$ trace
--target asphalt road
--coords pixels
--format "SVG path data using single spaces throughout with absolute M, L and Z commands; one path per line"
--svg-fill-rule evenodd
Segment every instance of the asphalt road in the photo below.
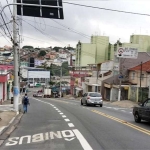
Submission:
M 49 99 L 33 98 L 30 100 L 31 104 L 29 107 L 28 113 L 23 115 L 23 117 L 18 127 L 5 142 L 0 149 L 5 150 L 69 150 L 150 150 L 150 124 L 145 122 L 138 124 L 134 123 L 132 112 L 132 109 L 126 109 L 104 104 L 104 107 L 91 107 L 81 106 L 79 101 L 71 100 Z

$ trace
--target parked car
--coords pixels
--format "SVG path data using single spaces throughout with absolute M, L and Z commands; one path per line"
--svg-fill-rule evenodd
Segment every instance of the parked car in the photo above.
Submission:
M 87 106 L 90 105 L 95 105 L 93 106 L 99 105 L 101 108 L 103 106 L 103 102 L 101 94 L 96 92 L 88 92 L 86 93 L 85 93 L 81 99 L 81 105 L 86 104 Z
M 140 106 L 137 106 L 133 107 L 133 113 L 135 122 L 139 123 L 139 121 L 140 123 L 142 119 L 143 120 L 150 122 L 150 99 L 147 99 L 147 100 L 140 104 L 138 105 Z
M 33 97 L 43 97 L 43 93 L 41 92 L 37 92 L 33 94 Z

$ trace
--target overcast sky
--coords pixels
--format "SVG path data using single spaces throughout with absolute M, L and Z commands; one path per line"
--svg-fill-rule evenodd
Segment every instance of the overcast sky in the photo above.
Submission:
M 26 45 L 31 45 L 37 47 L 62 46 L 62 47 L 70 45 L 70 46 L 75 47 L 75 46 L 79 40 L 83 43 L 90 43 L 90 35 L 102 35 L 109 36 L 110 43 L 115 43 L 119 38 L 123 42 L 129 42 L 130 35 L 137 34 L 150 35 L 150 17 L 146 16 L 135 15 L 115 12 L 103 10 L 89 8 L 66 4 L 64 2 L 63 6 L 64 10 L 64 20 L 56 20 L 39 18 L 29 17 L 22 17 L 22 19 L 30 23 L 31 25 L 28 24 L 23 21 L 22 24 L 22 30 L 21 35 L 23 36 L 21 46 Z M 127 11 L 135 12 L 145 14 L 150 14 L 150 0 L 74 0 L 76 1 L 70 0 L 62 0 L 65 2 L 69 2 L 87 5 L 100 7 L 120 10 Z M 0 47 L 7 45 L 11 45 L 0 33 Z M 8 19 L 4 16 L 6 22 L 10 22 L 11 16 L 9 9 L 5 9 L 5 14 L 7 15 Z M 32 25 L 37 28 L 46 34 L 44 35 L 31 26 Z M 6 3 L 7 5 L 6 0 L 0 0 L 3 7 Z M 82 35 L 72 32 L 72 29 L 78 32 L 82 33 Z M 9 24 L 10 31 L 12 32 L 12 24 Z M 14 0 L 8 0 L 10 4 Z M 88 37 L 82 36 L 84 34 L 88 35 Z M 3 24 L 2 20 L 0 20 L 0 24 Z M 19 26 L 21 30 L 21 26 L 19 25 Z M 0 32 L 2 32 L 1 28 Z M 20 24 L 20 22 L 17 23 Z

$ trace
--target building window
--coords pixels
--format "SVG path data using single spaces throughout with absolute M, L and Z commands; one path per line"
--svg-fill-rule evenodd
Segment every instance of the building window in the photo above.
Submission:
M 144 80 L 144 74 L 141 74 L 141 80 Z
M 132 80 L 136 79 L 135 78 L 135 72 L 133 72 L 132 75 Z

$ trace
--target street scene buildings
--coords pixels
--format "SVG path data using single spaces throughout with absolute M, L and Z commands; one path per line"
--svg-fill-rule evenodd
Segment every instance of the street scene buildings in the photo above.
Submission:
M 150 2 L 141 0 L 131 1 L 74 1 L 52 0 L 1 0 L 0 3 L 0 150 L 150 150 L 150 87 L 150 34 L 149 30 L 150 18 Z

